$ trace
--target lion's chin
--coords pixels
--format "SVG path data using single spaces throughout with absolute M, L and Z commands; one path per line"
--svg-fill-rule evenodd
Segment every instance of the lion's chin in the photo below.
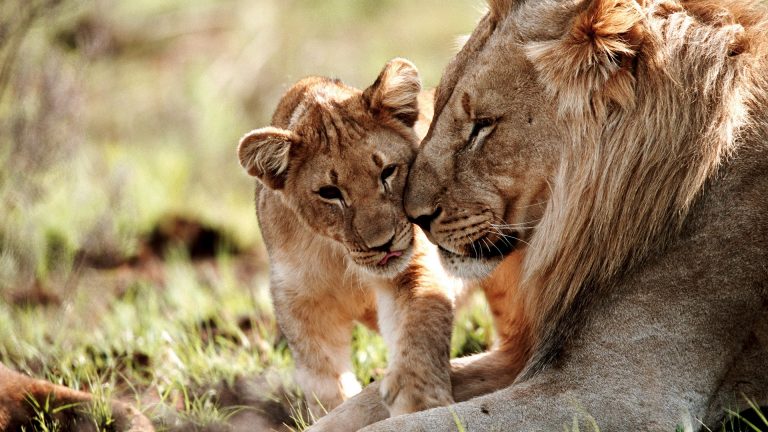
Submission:
M 406 269 L 413 256 L 413 247 L 409 247 L 398 256 L 389 257 L 382 266 L 378 260 L 375 264 L 367 263 L 363 263 L 355 261 L 355 264 L 365 273 L 375 276 L 390 279 L 395 277 L 404 272 Z
M 439 254 L 441 262 L 446 271 L 452 276 L 466 280 L 478 280 L 483 279 L 491 275 L 495 269 L 503 260 L 503 256 L 494 257 L 476 258 L 465 256 L 455 254 L 439 246 Z

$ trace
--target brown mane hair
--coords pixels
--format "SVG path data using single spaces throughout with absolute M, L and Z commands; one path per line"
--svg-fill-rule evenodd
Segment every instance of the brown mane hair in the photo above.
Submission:
M 663 239 L 678 232 L 697 197 L 729 155 L 738 150 L 741 135 L 756 127 L 765 128 L 766 96 L 766 10 L 756 2 L 699 0 L 678 2 L 672 1 L 594 0 L 574 18 L 561 39 L 531 42 L 524 47 L 546 89 L 559 104 L 559 118 L 571 141 L 565 144 L 559 168 L 552 182 L 552 194 L 545 213 L 533 237 L 524 264 L 523 296 L 538 343 L 524 377 L 534 373 L 551 360 L 582 319 L 582 312 L 617 273 L 631 268 L 661 244 Z M 504 10 L 505 1 L 490 1 L 491 15 Z

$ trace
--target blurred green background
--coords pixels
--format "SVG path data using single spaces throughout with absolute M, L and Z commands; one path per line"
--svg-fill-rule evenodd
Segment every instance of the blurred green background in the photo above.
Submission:
M 253 216 L 251 182 L 242 172 L 233 153 L 238 139 L 245 131 L 266 125 L 280 96 L 292 83 L 307 75 L 335 76 L 354 86 L 364 87 L 371 83 L 387 60 L 398 55 L 411 59 L 420 68 L 426 86 L 436 86 L 442 69 L 454 53 L 456 37 L 470 32 L 481 13 L 480 0 L 339 0 L 321 1 L 299 0 L 138 0 L 134 1 L 4 0 L 0 6 L 2 51 L 0 119 L 0 238 L 4 247 L 0 265 L 0 285 L 19 272 L 44 273 L 81 250 L 99 254 L 135 254 L 137 237 L 150 231 L 165 214 L 182 214 L 227 230 L 240 245 L 253 246 L 259 239 Z
M 100 402 L 116 396 L 134 402 L 162 430 L 234 430 L 243 407 L 270 404 L 293 427 L 302 428 L 302 411 L 295 397 L 261 398 L 288 381 L 291 357 L 275 326 L 266 292 L 267 263 L 253 210 L 253 180 L 242 171 L 235 155 L 236 143 L 246 131 L 267 125 L 278 99 L 291 84 L 308 75 L 333 76 L 361 89 L 372 83 L 387 60 L 401 55 L 419 66 L 426 87 L 436 87 L 442 70 L 457 49 L 455 40 L 472 30 L 484 7 L 482 0 L 131 0 L 1 0 L 0 5 L 0 362 L 26 373 L 94 393 Z M 491 325 L 481 301 L 457 319 L 454 355 L 487 349 L 492 339 Z M 357 374 L 364 383 L 381 376 L 387 359 L 380 337 L 358 327 L 353 355 Z M 104 402 L 91 413 L 98 430 L 111 430 L 112 420 Z M 49 414 L 43 411 L 30 425 L 30 430 L 63 430 Z M 259 390 L 244 393 L 238 380 L 245 375 Z

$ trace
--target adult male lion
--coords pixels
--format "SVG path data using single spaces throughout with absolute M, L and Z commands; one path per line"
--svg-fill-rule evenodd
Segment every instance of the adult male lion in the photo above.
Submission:
M 535 345 L 527 366 L 513 386 L 451 407 L 391 419 L 366 429 L 371 431 L 454 430 L 454 413 L 469 430 L 559 430 L 588 413 L 604 431 L 673 430 L 687 416 L 713 425 L 725 408 L 738 409 L 745 404 L 742 394 L 768 403 L 768 380 L 764 370 L 768 353 L 768 70 L 765 8 L 745 1 L 647 1 L 623 0 L 515 1 L 491 0 L 489 11 L 447 70 L 438 89 L 433 123 L 412 169 L 405 203 L 407 212 L 441 248 L 446 263 L 464 277 L 484 277 L 511 251 L 526 245 L 520 296 Z M 353 430 L 382 414 L 374 393 L 366 391 L 326 417 L 317 429 Z M 454 393 L 475 383 L 465 374 L 453 379 Z M 542 200 L 546 207 L 540 218 L 532 214 Z M 492 246 L 478 254 L 480 244 Z

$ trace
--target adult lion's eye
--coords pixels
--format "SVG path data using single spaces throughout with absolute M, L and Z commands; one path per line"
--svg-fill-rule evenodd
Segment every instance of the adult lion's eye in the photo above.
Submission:
M 482 141 L 487 135 L 487 129 L 491 128 L 495 124 L 495 120 L 491 118 L 479 118 L 474 121 L 473 127 L 468 138 L 467 142 L 467 146 L 471 147 L 482 142 Z
M 337 187 L 333 186 L 323 186 L 316 192 L 320 197 L 329 200 L 335 200 L 343 198 L 341 192 Z
M 395 172 L 397 168 L 397 164 L 390 164 L 383 169 L 380 176 L 382 183 L 386 185 L 387 181 Z

